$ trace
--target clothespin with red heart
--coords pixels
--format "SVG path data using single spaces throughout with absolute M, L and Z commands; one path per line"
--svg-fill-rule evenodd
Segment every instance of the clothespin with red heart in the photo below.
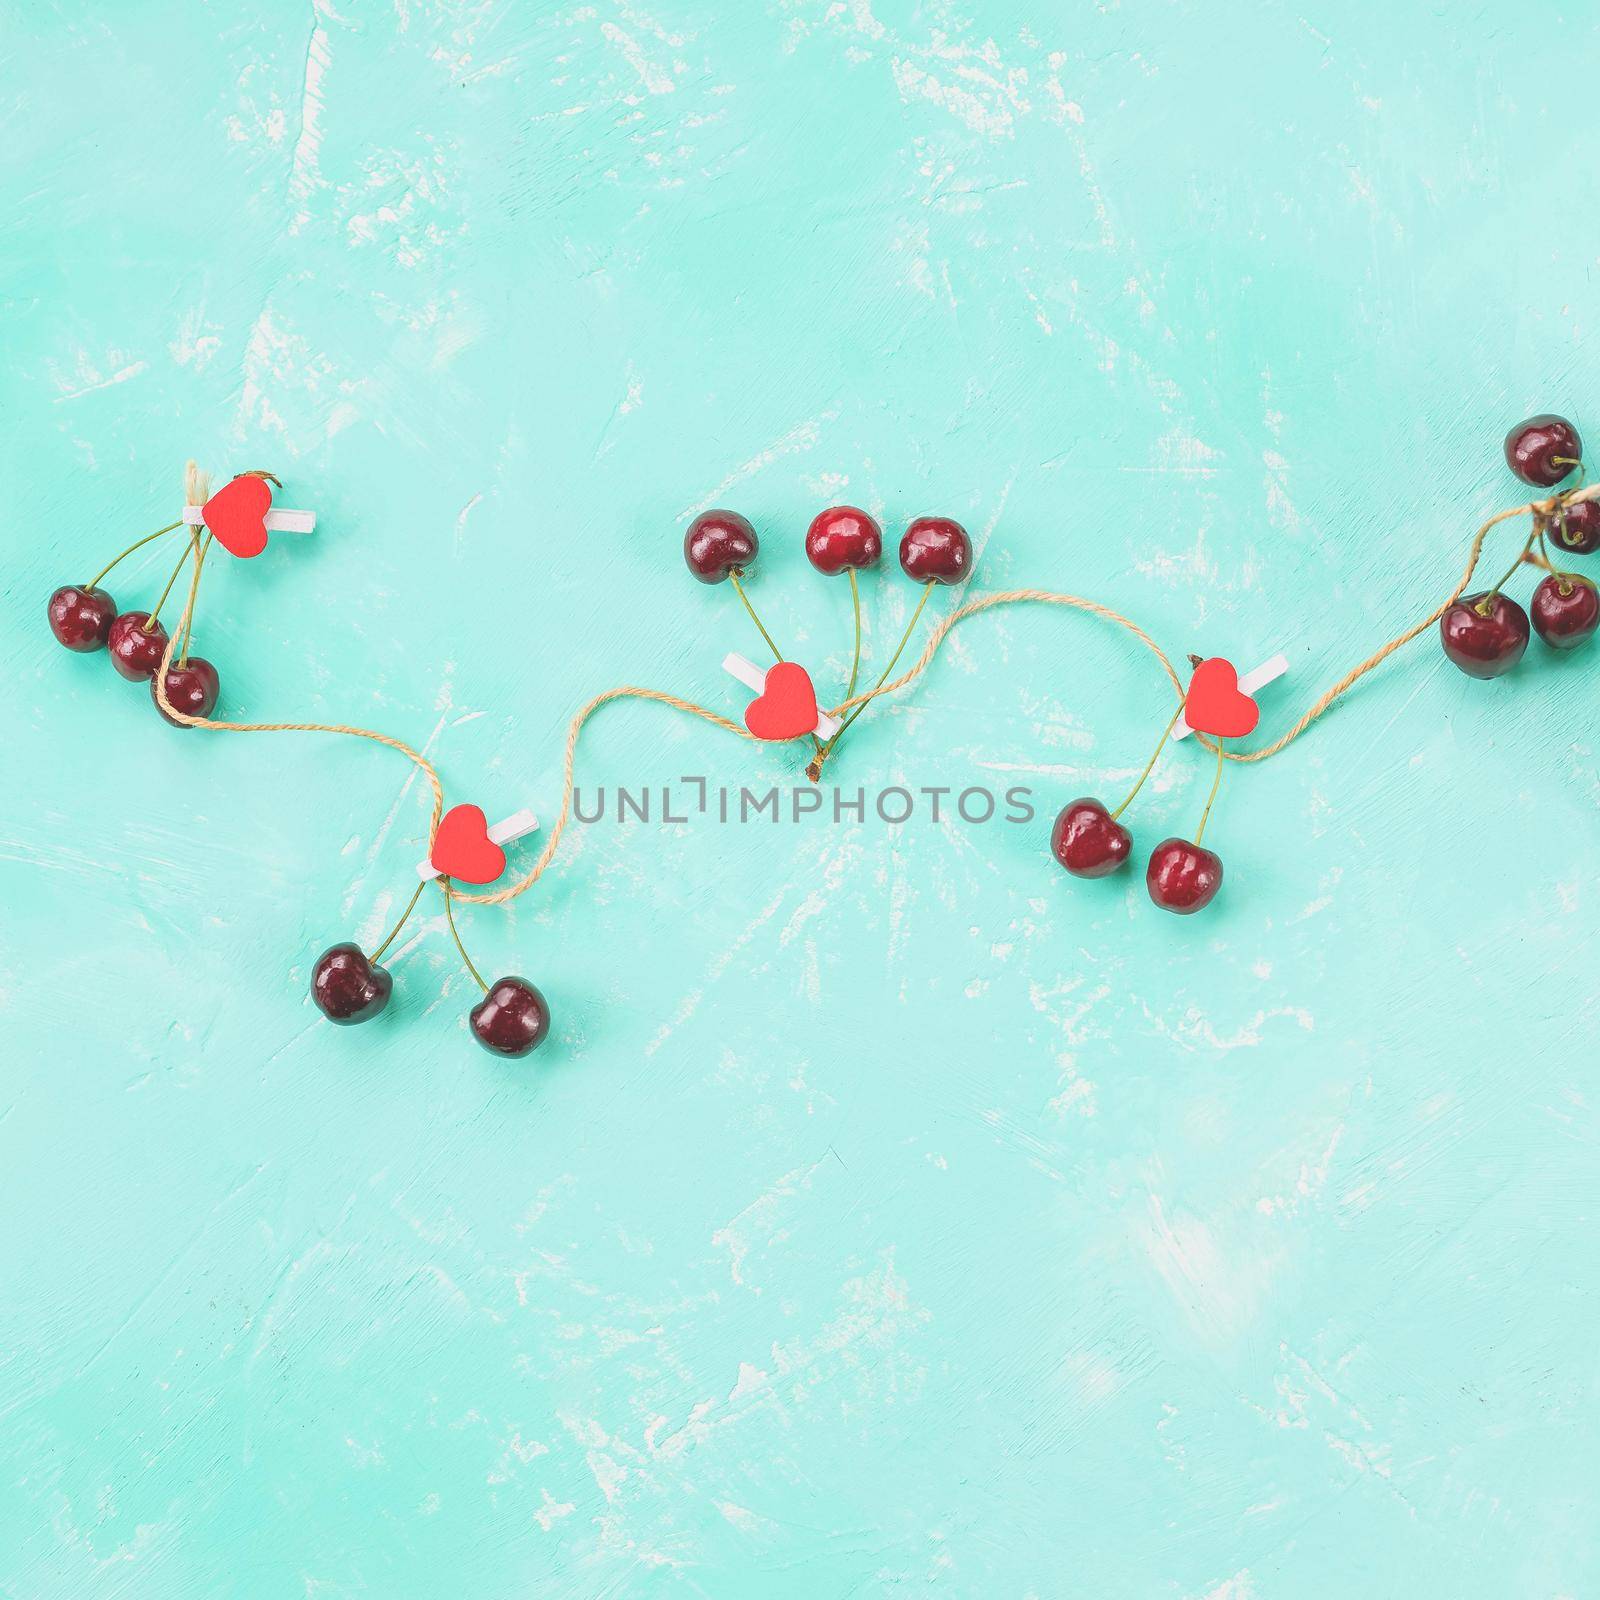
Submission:
M 759 695 L 746 707 L 744 723 L 754 737 L 769 741 L 784 741 L 812 734 L 830 740 L 840 729 L 840 721 L 819 709 L 810 675 L 797 662 L 779 661 L 763 671 L 741 655 L 732 652 L 724 658 L 724 669 Z
M 1288 662 L 1281 652 L 1240 677 L 1232 664 L 1221 656 L 1197 662 L 1185 698 L 1183 710 L 1171 734 L 1176 741 L 1197 730 L 1217 738 L 1241 738 L 1254 730 L 1260 715 L 1253 694 L 1288 671 Z
M 265 550 L 269 532 L 311 533 L 316 526 L 315 512 L 303 510 L 272 509 L 273 486 L 282 487 L 269 473 L 248 473 L 237 476 L 200 505 L 186 505 L 181 520 L 189 526 L 205 526 L 229 553 L 243 560 L 253 557 Z
M 441 819 L 428 858 L 417 865 L 418 877 L 425 881 L 444 876 L 478 886 L 494 882 L 503 874 L 507 861 L 502 847 L 536 830 L 538 825 L 532 810 L 523 809 L 490 827 L 482 810 L 473 804 L 463 804 L 452 807 Z

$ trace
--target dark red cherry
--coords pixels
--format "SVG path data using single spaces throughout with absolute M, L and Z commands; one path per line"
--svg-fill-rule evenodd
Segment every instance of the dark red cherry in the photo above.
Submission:
M 104 648 L 117 613 L 114 599 L 105 591 L 97 587 L 82 588 L 68 585 L 58 588 L 50 597 L 47 610 L 50 629 L 60 645 L 77 652 L 91 652 Z
M 1530 485 L 1543 488 L 1553 487 L 1569 474 L 1581 459 L 1582 447 L 1578 432 L 1567 419 L 1551 414 L 1541 414 L 1519 423 L 1507 434 L 1504 447 L 1507 463 L 1518 477 Z
M 1600 594 L 1589 580 L 1575 576 L 1552 574 L 1541 581 L 1534 591 L 1530 607 L 1532 626 L 1546 646 L 1560 650 L 1571 649 L 1587 641 L 1600 625 Z
M 684 538 L 684 552 L 686 563 L 696 578 L 707 584 L 722 582 L 732 573 L 740 574 L 754 562 L 759 548 L 757 535 L 749 521 L 735 512 L 724 510 L 709 510 L 694 518 Z
M 179 711 L 193 717 L 209 717 L 217 703 L 220 685 L 216 668 L 204 658 L 193 656 L 186 662 L 173 661 L 163 677 L 168 701 Z M 150 680 L 152 699 L 158 712 L 166 721 L 180 727 L 189 726 L 168 715 L 156 695 L 157 676 L 153 673 Z
M 826 575 L 836 575 L 848 568 L 860 570 L 875 566 L 882 557 L 882 535 L 880 525 L 866 512 L 850 506 L 836 506 L 823 511 L 814 518 L 807 532 L 805 544 L 807 556 L 814 568 Z
M 168 644 L 168 631 L 158 622 L 147 629 L 148 614 L 142 611 L 133 611 L 117 615 L 110 628 L 107 642 L 113 666 L 120 675 L 131 681 L 151 678 L 159 665 Z
M 1590 500 L 1575 503 L 1560 509 L 1549 520 L 1549 539 L 1561 552 L 1586 555 L 1600 549 L 1600 501 Z
M 1132 845 L 1131 835 L 1097 798 L 1082 797 L 1069 802 L 1059 813 L 1052 830 L 1051 850 L 1062 867 L 1074 876 L 1085 878 L 1104 878 L 1119 869 L 1128 860 Z
M 1155 847 L 1148 864 L 1146 878 L 1148 892 L 1154 905 L 1181 915 L 1193 914 L 1208 905 L 1220 889 L 1223 877 L 1223 862 L 1215 853 L 1187 839 L 1173 837 Z
M 1506 673 L 1521 659 L 1529 639 L 1529 618 L 1521 606 L 1503 593 L 1496 593 L 1491 601 L 1486 592 L 1462 597 L 1447 608 L 1440 621 L 1440 637 L 1446 656 L 1466 674 L 1479 679 L 1491 679 Z
M 471 1032 L 485 1049 L 502 1056 L 519 1057 L 529 1054 L 542 1043 L 549 1030 L 550 1014 L 543 996 L 533 984 L 520 977 L 504 977 L 492 984 L 470 1015 Z
M 355 943 L 345 942 L 332 946 L 320 955 L 314 966 L 310 991 L 313 1001 L 328 1019 L 339 1025 L 354 1025 L 374 1018 L 386 1008 L 392 992 L 392 977 L 384 967 L 374 965 Z
M 960 583 L 968 575 L 972 558 L 971 542 L 964 528 L 952 519 L 934 516 L 918 517 L 909 525 L 900 545 L 899 555 L 900 563 L 907 576 L 920 583 L 935 582 L 948 585 Z

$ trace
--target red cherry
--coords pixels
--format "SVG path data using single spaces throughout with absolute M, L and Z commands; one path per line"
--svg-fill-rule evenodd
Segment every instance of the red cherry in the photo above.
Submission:
M 58 588 L 50 597 L 47 610 L 49 625 L 54 636 L 60 644 L 75 652 L 92 652 L 105 647 L 116 615 L 116 605 L 109 593 L 97 587 L 82 588 L 69 585 Z
M 1514 473 L 1525 482 L 1536 487 L 1549 488 L 1560 482 L 1582 458 L 1581 439 L 1572 424 L 1562 417 L 1550 414 L 1541 414 L 1518 423 L 1506 436 L 1504 447 L 1506 460 Z
M 1186 839 L 1174 837 L 1163 841 L 1151 854 L 1146 875 L 1147 888 L 1154 905 L 1180 915 L 1193 914 L 1208 905 L 1220 889 L 1223 877 L 1223 863 L 1215 853 Z
M 384 967 L 374 965 L 357 945 L 346 942 L 330 947 L 321 954 L 314 965 L 310 992 L 314 1002 L 328 1019 L 339 1025 L 355 1025 L 377 1016 L 387 1007 L 392 991 L 392 977 Z
M 862 570 L 875 566 L 882 557 L 882 533 L 878 522 L 865 512 L 851 506 L 836 506 L 823 511 L 814 518 L 807 532 L 805 544 L 807 556 L 814 568 L 826 575 L 836 575 L 848 568 Z
M 120 675 L 131 681 L 149 680 L 159 666 L 169 641 L 166 629 L 158 622 L 147 629 L 148 614 L 142 611 L 132 611 L 118 615 L 110 626 L 107 642 L 113 666 Z
M 519 1057 L 529 1054 L 543 1042 L 550 1026 L 550 1013 L 543 996 L 533 984 L 520 977 L 506 977 L 495 981 L 470 1013 L 470 1030 L 485 1049 L 502 1056 Z
M 964 528 L 956 521 L 943 517 L 928 516 L 915 519 L 909 526 L 901 542 L 899 553 L 900 563 L 907 576 L 920 583 L 958 584 L 967 577 L 972 558 L 971 542 Z
M 1530 606 L 1532 626 L 1546 645 L 1557 650 L 1571 649 L 1587 641 L 1600 625 L 1600 594 L 1593 583 L 1582 577 L 1552 574 L 1541 581 L 1535 590 Z
M 1440 637 L 1446 656 L 1465 673 L 1479 679 L 1493 679 L 1510 670 L 1521 659 L 1529 639 L 1529 620 L 1521 605 L 1500 592 L 1490 600 L 1485 592 L 1460 598 L 1447 609 L 1440 619 Z
M 220 685 L 216 668 L 207 660 L 194 655 L 186 662 L 172 662 L 163 678 L 167 698 L 176 710 L 194 717 L 209 717 L 217 703 Z M 188 727 L 168 714 L 156 696 L 156 677 L 153 673 L 150 680 L 152 700 L 163 719 L 178 727 Z
M 708 584 L 725 581 L 731 572 L 740 574 L 754 562 L 758 552 L 758 538 L 750 522 L 739 514 L 725 510 L 709 510 L 695 518 L 685 535 L 684 550 L 686 564 L 697 579 Z
M 1600 549 L 1600 501 L 1590 500 L 1575 503 L 1564 507 L 1549 519 L 1549 539 L 1558 549 L 1566 553 L 1586 555 Z
M 1131 853 L 1132 837 L 1097 798 L 1082 797 L 1069 802 L 1059 813 L 1052 830 L 1051 846 L 1054 856 L 1066 871 L 1080 878 L 1104 878 L 1122 867 Z

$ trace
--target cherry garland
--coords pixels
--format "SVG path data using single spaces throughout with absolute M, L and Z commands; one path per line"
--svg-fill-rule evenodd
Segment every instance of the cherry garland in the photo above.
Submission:
M 1146 866 L 1147 890 L 1154 905 L 1177 914 L 1194 914 L 1212 901 L 1223 882 L 1222 860 L 1202 843 L 1226 761 L 1258 761 L 1283 749 L 1367 673 L 1437 620 L 1445 657 L 1471 677 L 1490 680 L 1512 670 L 1526 650 L 1531 628 L 1549 648 L 1566 651 L 1587 642 L 1600 627 L 1600 593 L 1592 581 L 1559 567 L 1551 554 L 1588 555 L 1600 548 L 1600 485 L 1585 488 L 1581 441 L 1571 422 L 1550 413 L 1519 422 L 1505 437 L 1505 461 L 1525 484 L 1555 493 L 1491 517 L 1475 535 L 1465 573 L 1453 594 L 1428 618 L 1386 643 L 1321 696 L 1289 731 L 1261 749 L 1241 753 L 1198 733 L 1217 760 L 1215 773 L 1194 839 L 1168 838 L 1155 847 Z M 1132 858 L 1132 835 L 1120 820 L 1154 770 L 1183 710 L 1183 685 L 1159 646 L 1130 620 L 1093 601 L 1051 591 L 1019 590 L 985 596 L 946 615 L 911 668 L 890 681 L 935 587 L 962 584 L 971 572 L 972 544 L 962 525 L 946 517 L 921 516 L 908 525 L 899 547 L 900 567 L 923 591 L 886 666 L 870 689 L 857 693 L 862 659 L 860 573 L 879 565 L 884 544 L 879 523 L 859 508 L 838 505 L 821 512 L 808 527 L 804 546 L 811 565 L 826 576 L 848 575 L 855 636 L 846 695 L 831 715 L 844 720 L 827 741 L 814 737 L 805 776 L 815 784 L 849 728 L 874 699 L 902 688 L 926 669 L 950 628 L 960 619 L 999 604 L 1036 601 L 1081 609 L 1123 627 L 1157 656 L 1180 700 L 1128 795 L 1114 810 L 1086 795 L 1063 806 L 1051 830 L 1050 851 L 1069 875 L 1088 879 L 1112 876 Z M 187 525 L 179 520 L 141 537 L 106 564 L 86 585 L 62 585 L 48 598 L 48 623 L 59 644 L 79 654 L 106 649 L 119 676 L 148 683 L 157 713 L 174 726 L 225 730 L 330 732 L 370 739 L 404 754 L 424 772 L 434 797 L 429 846 L 443 814 L 443 790 L 433 765 L 411 746 L 373 729 L 318 723 L 240 723 L 215 719 L 221 681 L 213 663 L 191 652 L 195 604 L 212 535 L 190 526 L 187 545 L 153 606 L 121 612 L 101 583 L 125 558 Z M 571 812 L 575 744 L 586 717 L 613 698 L 634 697 L 660 701 L 749 739 L 748 730 L 706 707 L 657 690 L 624 686 L 596 696 L 576 714 L 568 731 L 562 806 L 537 863 L 518 882 L 488 894 L 465 893 L 439 878 L 450 937 L 483 996 L 468 1015 L 471 1032 L 485 1049 L 508 1058 L 528 1055 L 549 1036 L 551 1010 L 537 987 L 519 976 L 486 982 L 464 948 L 452 903 L 503 904 L 532 886 L 551 863 Z M 403 930 L 426 886 L 420 881 L 398 920 L 370 956 L 352 941 L 332 945 L 314 963 L 310 997 L 328 1019 L 343 1026 L 365 1022 L 387 1010 L 394 982 L 379 960 Z M 683 540 L 686 566 L 704 584 L 729 583 L 777 662 L 784 659 L 742 582 L 758 556 L 759 540 L 747 518 L 719 509 L 696 517 Z M 1465 593 L 1488 533 L 1502 521 L 1527 513 L 1533 525 L 1515 562 L 1490 590 Z M 1531 598 L 1531 615 L 1504 590 L 1525 563 L 1545 571 Z M 159 618 L 186 565 L 191 569 L 187 600 L 174 637 Z M 206 480 L 190 463 L 187 499 L 198 506 L 208 499 Z M 271 473 L 243 473 L 278 484 Z

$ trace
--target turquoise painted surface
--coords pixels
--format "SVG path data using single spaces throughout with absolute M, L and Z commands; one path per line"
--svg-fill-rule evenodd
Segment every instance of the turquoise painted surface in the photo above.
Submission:
M 1212 830 L 1229 882 L 1204 920 L 1159 918 L 1137 883 L 1071 885 L 1043 854 L 1047 816 L 1072 793 L 1121 791 L 1160 728 L 1164 691 L 1147 657 L 1089 618 L 1015 610 L 966 624 L 928 679 L 852 731 L 842 785 L 1029 784 L 1036 826 L 591 826 L 513 910 L 465 919 L 481 963 L 535 976 L 557 1008 L 556 1039 L 527 1065 L 494 1064 L 464 1034 L 470 991 L 432 910 L 397 959 L 394 1014 L 365 1031 L 320 1025 L 304 998 L 309 961 L 336 937 L 376 938 L 420 853 L 426 810 L 403 760 L 354 741 L 174 733 L 100 660 L 67 657 L 44 634 L 43 597 L 167 514 L 189 455 L 218 470 L 270 466 L 322 529 L 208 576 L 198 633 L 234 715 L 366 722 L 427 745 L 455 795 L 553 813 L 565 720 L 594 691 L 633 680 L 736 706 L 720 655 L 760 646 L 729 595 L 688 581 L 676 545 L 693 509 L 737 504 L 767 536 L 754 592 L 777 633 L 835 684 L 848 665 L 848 596 L 804 565 L 801 528 L 829 500 L 962 516 L 982 539 L 975 587 L 1066 587 L 1128 610 L 1170 649 L 1292 655 L 1267 727 L 1448 590 L 1475 522 L 1516 495 L 1497 453 L 1510 418 L 1554 406 L 1594 431 L 1595 177 L 1581 137 L 1598 36 L 1581 8 L 1235 4 L 473 4 L 25 5 L 5 7 L 5 801 L 0 926 L 0 1592 L 9 1597 L 851 1596 L 1562 1597 L 1600 1593 L 1596 1538 L 1595 661 L 1534 658 L 1502 684 L 1471 685 L 1422 640 L 1281 758 L 1229 773 Z M 647 705 L 607 708 L 582 745 L 584 783 L 787 782 L 792 763 Z M 1210 773 L 1185 746 L 1134 815 L 1142 843 L 1193 826 Z M 867 585 L 875 656 L 905 619 L 909 587 L 888 573 Z M 114 585 L 129 605 L 154 593 L 157 557 Z

